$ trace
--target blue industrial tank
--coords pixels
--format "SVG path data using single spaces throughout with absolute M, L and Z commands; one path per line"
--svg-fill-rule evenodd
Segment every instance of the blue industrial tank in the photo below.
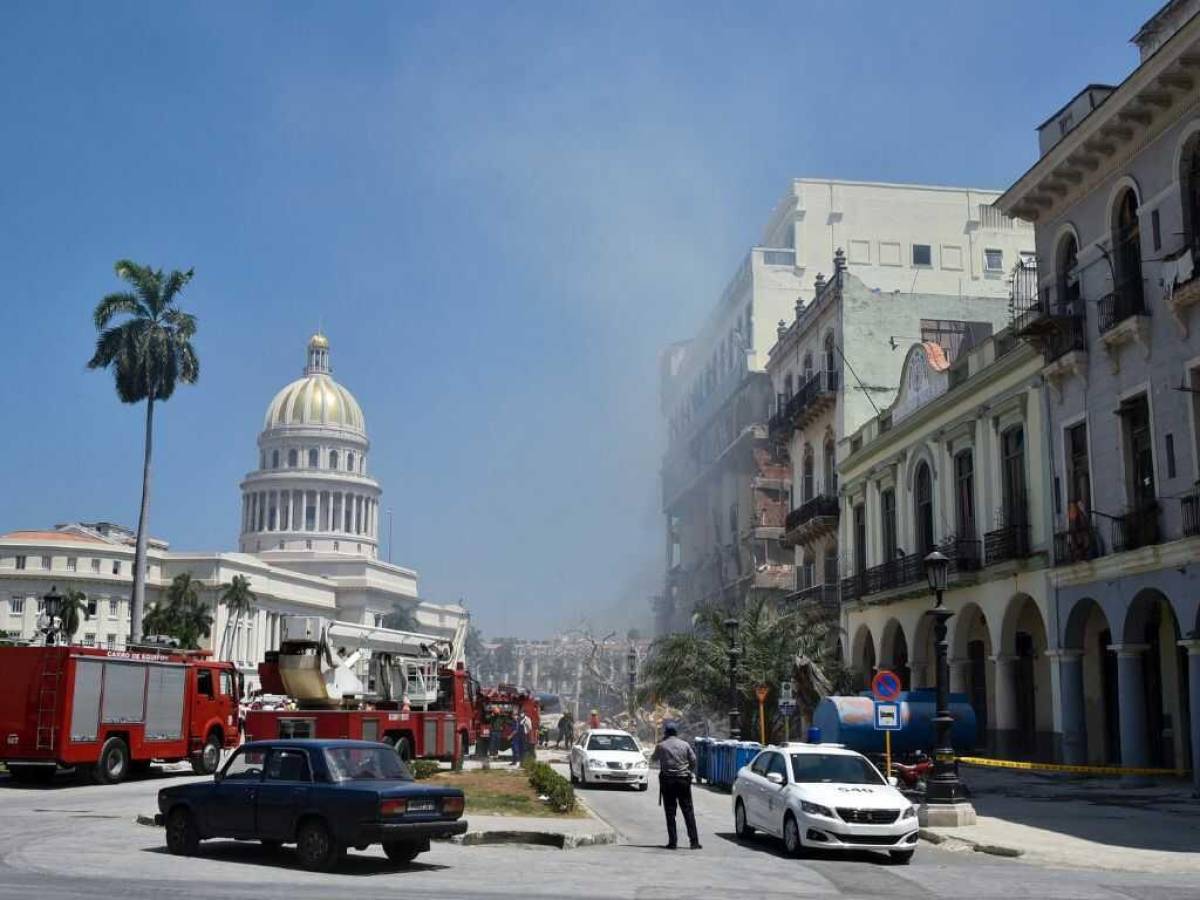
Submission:
M 884 732 L 874 729 L 874 699 L 868 692 L 858 696 L 835 696 L 822 699 L 813 716 L 813 725 L 820 729 L 823 741 L 840 744 L 862 753 L 882 753 L 884 749 Z M 936 694 L 934 690 L 903 691 L 899 698 L 902 729 L 892 732 L 892 752 L 898 754 L 932 749 L 934 738 L 932 720 L 935 716 Z M 951 742 L 956 752 L 962 753 L 975 749 L 977 726 L 974 712 L 965 693 L 950 693 L 950 712 L 955 721 L 951 729 Z

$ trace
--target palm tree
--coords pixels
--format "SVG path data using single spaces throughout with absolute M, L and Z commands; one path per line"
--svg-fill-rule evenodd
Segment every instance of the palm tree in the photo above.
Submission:
M 414 632 L 418 629 L 418 624 L 412 610 L 397 603 L 390 612 L 384 616 L 382 623 L 383 627 L 401 631 Z
M 199 592 L 200 585 L 192 578 L 191 574 L 186 572 L 175 576 L 167 592 L 169 604 L 167 612 L 173 630 L 166 632 L 177 638 L 184 649 L 198 649 L 200 637 L 210 637 L 213 618 L 210 609 L 201 598 Z
M 87 597 L 85 593 L 76 589 L 67 590 L 62 599 L 60 616 L 62 623 L 62 631 L 68 643 L 78 630 L 82 622 L 90 618 L 88 611 Z
M 257 596 L 250 588 L 249 578 L 242 575 L 235 575 L 230 583 L 225 586 L 219 602 L 226 607 L 226 626 L 223 636 L 220 658 L 228 658 L 227 651 L 232 640 L 236 640 L 237 631 L 243 616 L 249 616 L 254 612 Z
M 92 318 L 99 334 L 95 351 L 87 367 L 111 369 L 120 401 L 131 404 L 146 401 L 142 490 L 136 540 L 131 607 L 131 639 L 136 641 L 142 634 L 145 589 L 146 549 L 148 529 L 154 403 L 170 399 L 178 383 L 196 383 L 200 364 L 190 341 L 196 332 L 196 319 L 175 305 L 179 294 L 192 278 L 193 270 L 167 273 L 123 259 L 115 263 L 115 273 L 133 289 L 106 295 L 95 308 Z M 118 316 L 127 317 L 114 324 Z
M 144 614 L 143 625 L 145 635 L 172 635 L 174 628 L 171 609 L 161 601 L 156 603 Z
M 768 739 L 783 722 L 776 715 L 779 685 L 787 681 L 796 685 L 795 695 L 803 706 L 802 716 L 809 715 L 817 702 L 841 684 L 842 676 L 836 649 L 836 624 L 824 616 L 811 614 L 793 605 L 783 606 L 760 597 L 747 603 L 739 617 L 738 639 L 737 702 L 745 735 L 757 737 L 758 705 L 754 687 L 767 684 L 769 692 L 765 706 Z M 719 717 L 729 710 L 729 662 L 730 636 L 723 623 L 730 614 L 722 607 L 712 606 L 697 610 L 692 631 L 668 635 L 655 641 L 644 668 L 646 693 L 680 707 Z

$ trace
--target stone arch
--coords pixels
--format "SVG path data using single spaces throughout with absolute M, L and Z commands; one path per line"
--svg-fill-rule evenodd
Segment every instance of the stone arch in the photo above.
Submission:
M 1053 278 L 1056 305 L 1061 309 L 1065 309 L 1074 314 L 1083 314 L 1080 305 L 1081 288 L 1078 268 L 1078 256 L 1082 246 L 1075 227 L 1068 223 L 1060 229 L 1053 246 L 1054 260 Z
M 980 606 L 973 602 L 967 602 L 951 621 L 953 630 L 950 639 L 950 655 L 951 691 L 965 693 L 975 713 L 981 745 L 990 746 L 991 723 L 994 698 L 990 659 L 994 654 L 994 644 L 989 623 Z
M 911 672 L 908 641 L 904 628 L 898 619 L 890 618 L 885 625 L 880 645 L 880 664 L 882 668 L 890 669 L 900 677 L 903 688 L 907 690 L 911 687 Z
M 911 663 L 913 684 L 914 689 L 933 689 L 936 683 L 936 650 L 933 630 L 934 618 L 927 614 L 923 614 L 918 619 L 915 626 L 911 651 L 912 657 Z
M 1120 754 L 1117 696 L 1117 672 L 1115 656 L 1108 650 L 1113 641 L 1108 617 L 1099 603 L 1091 597 L 1082 597 L 1069 610 L 1063 635 L 1063 645 L 1066 650 L 1080 653 L 1080 695 L 1078 717 L 1082 726 L 1081 755 L 1087 763 L 1104 764 L 1118 761 Z
M 1143 287 L 1142 247 L 1140 218 L 1141 192 L 1136 182 L 1129 176 L 1123 176 L 1114 186 L 1109 199 L 1109 231 L 1111 243 L 1111 258 L 1113 266 L 1114 291 L 1120 286 L 1127 289 L 1141 291 Z
M 1137 593 L 1127 608 L 1120 632 L 1124 659 L 1118 659 L 1118 666 L 1131 666 L 1142 685 L 1143 714 L 1140 731 L 1144 733 L 1144 747 L 1135 745 L 1135 740 L 1123 735 L 1121 756 L 1133 756 L 1135 765 L 1142 756 L 1151 766 L 1169 768 L 1186 766 L 1189 712 L 1187 700 L 1187 666 L 1186 649 L 1177 645 L 1182 635 L 1177 612 L 1166 595 L 1157 589 L 1147 588 Z M 1122 718 L 1122 725 L 1136 724 L 1136 718 Z M 1123 706 L 1127 701 L 1126 697 L 1120 697 Z
M 1178 182 L 1181 219 L 1183 236 L 1186 245 L 1193 246 L 1200 235 L 1200 118 L 1192 120 L 1181 132 L 1177 142 L 1172 169 Z
M 877 658 L 875 650 L 875 640 L 869 627 L 864 623 L 857 628 L 852 642 L 851 657 L 848 662 L 853 673 L 859 689 L 865 689 L 868 685 L 877 667 Z
M 1011 597 L 1002 616 L 1000 649 L 994 674 L 996 689 L 998 730 L 1011 731 L 1006 748 L 1017 755 L 1050 758 L 1053 754 L 1053 716 L 1050 662 L 1047 655 L 1048 635 L 1042 610 L 1029 594 L 1019 593 Z

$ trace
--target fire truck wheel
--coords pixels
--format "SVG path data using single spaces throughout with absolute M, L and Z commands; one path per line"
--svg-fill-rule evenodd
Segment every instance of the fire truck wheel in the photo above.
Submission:
M 117 784 L 124 780 L 129 771 L 130 763 L 128 747 L 123 739 L 118 737 L 110 737 L 103 745 L 94 769 L 95 781 L 106 784 Z
M 412 862 L 425 849 L 420 842 L 403 841 L 383 842 L 383 849 L 390 860 L 401 865 L 406 865 Z
M 199 845 L 199 837 L 191 811 L 184 808 L 176 808 L 168 815 L 166 827 L 166 840 L 168 849 L 172 854 L 187 856 L 195 855 Z
M 329 829 L 323 822 L 317 819 L 310 819 L 301 826 L 297 836 L 297 853 L 303 868 L 312 871 L 328 871 L 333 868 L 341 857 L 341 849 L 337 846 Z

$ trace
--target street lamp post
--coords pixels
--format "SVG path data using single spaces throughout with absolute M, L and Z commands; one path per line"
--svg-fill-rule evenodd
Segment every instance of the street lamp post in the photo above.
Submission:
M 729 664 L 729 685 L 730 699 L 729 724 L 730 740 L 737 740 L 741 739 L 739 701 L 737 687 L 737 661 L 741 651 L 737 646 L 737 641 L 739 629 L 739 622 L 734 616 L 726 619 L 723 623 L 729 639 L 729 648 L 727 652 Z
M 949 558 L 935 550 L 923 559 L 928 582 L 936 598 L 935 606 L 925 614 L 932 616 L 936 658 L 935 671 L 936 702 L 935 715 L 932 721 L 934 732 L 933 769 L 927 784 L 925 802 L 920 809 L 920 824 L 937 826 L 974 824 L 976 820 L 975 811 L 967 799 L 964 787 L 958 776 L 955 754 L 950 735 L 954 720 L 950 713 L 947 623 L 954 613 L 943 606 L 943 596 L 948 580 Z
M 61 626 L 60 616 L 62 612 L 62 596 L 57 593 L 56 586 L 52 586 L 50 592 L 43 596 L 43 612 L 46 622 L 45 630 L 47 646 L 53 646 L 57 644 L 60 636 Z

